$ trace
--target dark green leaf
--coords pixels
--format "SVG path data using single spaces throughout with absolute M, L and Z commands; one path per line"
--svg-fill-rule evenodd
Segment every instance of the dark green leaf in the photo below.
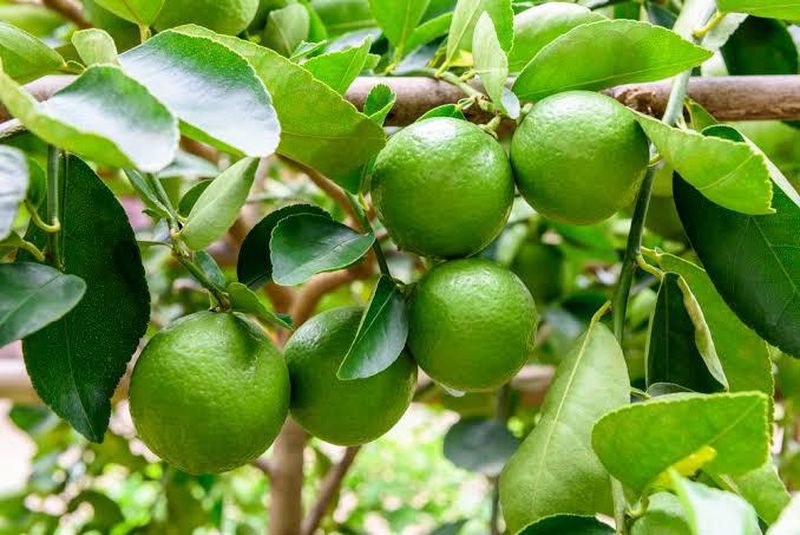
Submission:
M 371 42 L 369 38 L 365 38 L 359 46 L 350 47 L 339 51 L 330 52 L 310 59 L 303 66 L 310 71 L 315 78 L 326 84 L 340 94 L 344 94 L 352 82 L 364 69 L 367 59 Z
M 118 58 L 116 46 L 112 37 L 103 30 L 93 28 L 75 32 L 72 36 L 71 41 L 83 61 L 85 65 L 104 64 L 118 64 Z
M 213 181 L 211 180 L 203 180 L 192 186 L 181 198 L 178 204 L 178 213 L 186 218 L 194 206 L 202 193 L 206 190 Z
M 299 45 L 309 37 L 310 25 L 310 18 L 308 10 L 302 4 L 294 3 L 279 9 L 274 10 L 269 13 L 267 24 L 262 36 L 262 45 L 269 48 L 288 58 Z
M 739 12 L 757 16 L 773 18 L 796 20 L 800 19 L 800 0 L 717 0 L 718 7 L 721 11 L 728 12 Z
M 250 65 L 234 51 L 210 38 L 170 30 L 158 34 L 139 46 L 121 55 L 120 60 L 125 70 L 167 106 L 181 121 L 181 127 L 184 134 L 227 151 L 258 157 L 271 155 L 278 145 L 281 129 L 269 95 Z M 152 150 L 152 146 L 145 143 L 144 148 Z
M 279 222 L 290 215 L 303 214 L 314 214 L 329 217 L 325 211 L 316 206 L 305 204 L 296 204 L 283 207 L 270 213 L 251 229 L 242 243 L 237 262 L 237 276 L 239 281 L 252 289 L 256 289 L 269 281 L 272 277 L 272 263 L 270 257 L 270 242 L 272 238 L 272 232 Z
M 56 70 L 64 65 L 64 59 L 42 41 L 20 29 L 4 22 L 0 22 L 0 59 L 6 74 L 14 80 L 23 84 Z
M 251 314 L 264 323 L 275 325 L 289 329 L 293 326 L 274 313 L 266 307 L 252 290 L 243 284 L 236 282 L 232 282 L 227 288 L 230 296 L 232 309 L 235 311 Z
M 12 114 L 32 132 L 47 142 L 108 166 L 137 168 L 147 171 L 159 171 L 174 159 L 178 144 L 177 121 L 166 107 L 157 100 L 140 84 L 127 76 L 117 67 L 109 65 L 97 65 L 89 68 L 73 82 L 43 103 L 39 103 L 5 73 L 0 72 L 0 98 Z
M 389 367 L 399 357 L 405 346 L 408 334 L 408 315 L 404 296 L 393 280 L 384 275 L 378 281 L 371 297 L 370 302 L 363 314 L 355 337 L 337 372 L 337 378 L 344 380 L 366 378 L 377 374 Z
M 270 245 L 270 257 L 273 267 L 273 279 L 279 285 L 290 286 L 302 283 L 319 273 L 339 270 L 352 265 L 365 255 L 376 238 L 371 234 L 360 234 L 348 227 L 332 220 L 326 216 L 311 214 L 296 214 L 282 219 L 273 230 Z
M 679 215 L 690 241 L 719 293 L 740 319 L 766 340 L 789 354 L 800 356 L 800 235 L 796 230 L 800 225 L 800 209 L 777 187 L 774 192 L 773 203 L 776 214 L 763 216 L 750 216 L 728 210 L 709 201 L 695 189 L 677 176 L 673 188 Z
M 452 13 L 444 13 L 419 25 L 411 34 L 408 39 L 405 50 L 412 51 L 435 40 L 447 34 L 452 22 Z
M 678 274 L 666 272 L 659 288 L 656 305 L 651 319 L 646 352 L 646 379 L 648 387 L 655 383 L 673 383 L 696 392 L 708 393 L 726 389 L 727 381 L 716 353 L 702 310 L 688 287 Z
M 614 529 L 592 517 L 586 517 L 567 515 L 557 515 L 544 519 L 526 527 L 516 535 L 611 535 L 615 533 Z
M 86 285 L 80 277 L 64 274 L 48 266 L 25 262 L 14 264 L 0 264 L 0 286 L 3 290 L 0 300 L 0 347 L 29 335 L 62 317 L 79 303 L 86 290 Z
M 659 26 L 671 29 L 674 25 L 677 18 L 677 15 L 662 5 L 648 1 L 645 5 L 647 11 L 648 19 L 653 23 Z
M 140 26 L 149 26 L 154 23 L 166 0 L 94 0 L 101 6 L 118 17 L 134 23 Z
M 373 15 L 379 26 L 390 43 L 399 51 L 405 51 L 407 42 L 413 31 L 417 27 L 428 7 L 430 0 L 369 0 L 370 8 Z
M 513 87 L 514 92 L 524 101 L 537 100 L 562 91 L 578 89 L 595 90 L 627 83 L 652 81 L 669 77 L 701 64 L 711 56 L 710 52 L 683 39 L 669 30 L 643 22 L 620 19 L 598 21 L 578 26 L 549 43 L 527 65 L 520 74 Z M 568 69 L 563 68 L 565 64 L 571 65 Z
M 358 112 L 355 107 L 330 88 L 317 80 L 306 70 L 268 49 L 236 38 L 220 36 L 199 27 L 183 27 L 180 31 L 212 38 L 245 57 L 253 66 L 272 96 L 282 128 L 281 142 L 278 148 L 279 153 L 315 169 L 332 179 L 336 180 L 359 168 L 383 147 L 386 137 L 381 127 L 364 115 Z M 353 193 L 357 192 L 357 184 L 347 184 Z M 233 125 L 235 121 L 227 120 Z
M 86 164 L 72 155 L 66 160 L 66 175 L 63 182 L 64 202 L 62 213 L 62 246 L 66 273 L 82 277 L 88 287 L 82 301 L 63 318 L 23 340 L 23 350 L 28 371 L 38 395 L 56 412 L 92 441 L 101 442 L 110 416 L 110 399 L 148 323 L 150 311 L 149 295 L 138 246 L 124 210 L 111 192 Z M 42 231 L 33 228 L 28 237 L 39 245 L 44 245 L 45 237 Z
M 87 533 L 96 530 L 102 532 L 108 532 L 114 527 L 124 522 L 125 518 L 119 505 L 106 495 L 94 490 L 83 490 L 68 503 L 67 512 L 74 513 L 80 505 L 87 504 L 91 506 L 92 516 L 82 527 Z
M 443 447 L 444 456 L 457 466 L 467 470 L 494 477 L 499 475 L 503 467 L 519 445 L 519 441 L 508 429 L 505 423 L 492 419 L 477 418 L 462 420 L 453 425 L 447 432 L 444 438 Z
M 753 17 L 748 17 L 731 36 L 727 42 L 721 49 L 724 60 L 730 75 L 763 75 L 798 74 L 798 50 L 785 24 L 776 20 Z
M 714 394 L 677 394 L 657 398 L 627 406 L 607 414 L 596 423 L 592 432 L 592 446 L 608 472 L 638 494 L 652 484 L 671 467 L 683 463 L 694 470 L 701 467 L 711 474 L 741 475 L 764 464 L 769 458 L 769 442 L 768 397 L 761 392 Z
M 254 179 L 259 160 L 246 158 L 234 164 L 224 171 L 201 193 L 188 214 L 186 223 L 180 233 L 181 237 L 191 249 L 196 250 L 204 249 L 218 239 L 235 221 L 241 208 L 245 203 Z
M 0 241 L 4 240 L 11 232 L 20 204 L 26 197 L 29 185 L 29 170 L 27 161 L 24 153 L 18 149 L 7 146 L 0 146 L 0 187 Z

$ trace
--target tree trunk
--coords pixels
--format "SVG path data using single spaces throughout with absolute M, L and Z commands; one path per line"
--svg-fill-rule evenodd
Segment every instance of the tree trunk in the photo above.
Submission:
M 300 535 L 302 515 L 303 458 L 306 439 L 306 433 L 290 418 L 286 422 L 274 444 L 274 449 L 270 464 L 272 468 L 272 475 L 270 493 L 270 512 L 269 535 Z

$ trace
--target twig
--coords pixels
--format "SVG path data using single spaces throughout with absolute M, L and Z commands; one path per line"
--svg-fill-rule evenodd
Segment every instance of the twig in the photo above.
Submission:
M 357 454 L 360 449 L 360 445 L 346 448 L 342 458 L 332 469 L 323 482 L 317 500 L 309 512 L 301 527 L 301 535 L 313 535 L 330 507 L 332 501 L 340 489 L 343 481 L 346 475 L 353 463 Z
M 262 457 L 260 457 L 255 460 L 251 462 L 251 465 L 261 471 L 268 479 L 272 479 L 273 476 L 272 471 L 272 467 L 269 461 Z
M 303 324 L 313 313 L 323 295 L 345 284 L 367 277 L 370 273 L 369 265 L 363 263 L 342 271 L 320 274 L 311 279 L 302 289 L 292 304 L 290 314 L 296 326 Z
M 93 26 L 84 16 L 82 12 L 81 5 L 71 0 L 43 0 L 42 2 L 44 6 L 53 11 L 58 13 L 68 20 L 72 22 L 77 26 L 82 29 L 92 28 Z
M 289 165 L 298 169 L 303 173 L 307 175 L 312 182 L 326 194 L 347 213 L 351 220 L 360 227 L 356 229 L 362 232 L 366 229 L 361 228 L 361 222 L 348 199 L 347 195 L 344 190 L 332 181 L 315 170 L 297 162 L 281 157 L 281 161 Z

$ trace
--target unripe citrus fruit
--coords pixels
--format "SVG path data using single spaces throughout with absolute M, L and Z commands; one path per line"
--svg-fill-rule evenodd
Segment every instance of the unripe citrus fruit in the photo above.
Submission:
M 254 17 L 259 6 L 259 0 L 166 0 L 154 25 L 158 30 L 162 30 L 190 23 L 200 25 L 222 34 L 234 35 L 244 31 Z
M 514 192 L 513 176 L 506 153 L 493 137 L 469 122 L 452 118 L 432 118 L 412 124 L 393 136 L 378 156 L 372 181 L 372 198 L 379 217 L 398 247 L 423 255 L 447 258 L 467 256 L 480 250 L 490 243 L 502 229 L 509 214 Z
M 513 377 L 525 363 L 533 349 L 538 317 L 534 301 L 524 284 L 512 272 L 484 259 L 464 259 L 444 263 L 435 267 L 424 276 L 414 290 L 410 305 L 408 345 L 418 364 L 432 379 L 448 387 L 463 391 L 483 390 L 498 387 Z
M 286 345 L 285 352 L 292 386 L 291 415 L 307 432 L 325 441 L 340 445 L 359 445 L 374 440 L 392 428 L 405 412 L 411 401 L 416 384 L 417 370 L 415 363 L 405 352 L 387 369 L 371 377 L 345 381 L 337 378 L 337 372 L 356 334 L 363 309 L 356 307 L 341 307 L 326 311 L 312 318 L 296 331 Z
M 564 286 L 564 255 L 557 247 L 535 241 L 528 241 L 521 246 L 511 266 L 512 271 L 519 277 L 528 289 L 536 302 L 540 305 L 554 301 L 561 296 Z
M 247 463 L 262 454 L 276 437 L 287 415 L 289 400 L 289 380 L 286 364 L 278 349 L 264 333 L 247 319 L 231 313 L 200 312 L 186 317 L 159 332 L 150 340 L 137 361 L 132 375 L 129 394 L 131 413 L 139 436 L 154 453 L 182 470 L 194 474 L 222 472 Z
M 647 139 L 632 114 L 615 100 L 598 93 L 579 91 L 572 91 L 551 96 L 537 103 L 516 130 L 511 143 L 511 159 L 519 189 L 525 199 L 541 214 L 559 222 L 570 224 L 591 224 L 605 220 L 632 201 L 648 165 L 649 152 Z

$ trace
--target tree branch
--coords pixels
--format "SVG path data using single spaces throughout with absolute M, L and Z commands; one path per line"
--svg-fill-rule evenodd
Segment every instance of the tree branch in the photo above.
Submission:
M 82 29 L 92 28 L 94 26 L 84 17 L 81 5 L 71 0 L 42 0 L 42 4 L 51 10 L 58 13 L 68 20 L 72 22 L 77 26 Z
M 360 446 L 347 447 L 342 458 L 331 470 L 323 482 L 317 500 L 306 518 L 303 522 L 301 530 L 301 535 L 313 535 L 328 511 L 334 498 L 339 491 L 343 481 L 354 461 L 356 456 L 360 449 Z

